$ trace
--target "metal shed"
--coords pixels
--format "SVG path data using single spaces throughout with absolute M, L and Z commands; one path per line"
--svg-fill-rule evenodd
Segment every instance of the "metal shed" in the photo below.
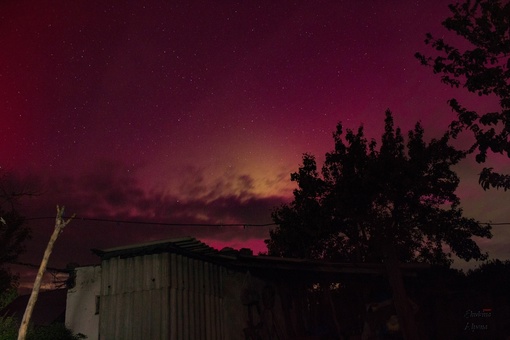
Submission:
M 317 283 L 328 286 L 332 283 L 349 282 L 358 289 L 358 282 L 370 282 L 374 278 L 384 276 L 383 264 L 351 263 L 341 263 L 247 255 L 246 252 L 230 250 L 218 251 L 192 237 L 186 237 L 94 251 L 101 259 L 101 286 L 96 308 L 99 312 L 99 326 L 93 337 L 101 339 L 239 339 L 243 338 L 294 339 L 305 334 L 312 335 L 324 321 L 336 323 L 337 332 L 349 328 L 351 332 L 360 332 L 353 325 L 356 315 L 346 315 L 346 311 L 351 314 L 356 304 L 363 308 L 348 290 L 337 291 L 334 298 L 327 288 L 320 297 L 317 291 L 310 291 L 310 284 Z M 428 267 L 418 264 L 404 264 L 400 266 L 404 274 L 412 274 L 421 268 Z M 329 310 L 326 318 L 319 314 Z

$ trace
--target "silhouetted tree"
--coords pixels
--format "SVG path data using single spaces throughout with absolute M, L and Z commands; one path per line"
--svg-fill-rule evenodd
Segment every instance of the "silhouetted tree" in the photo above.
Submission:
M 480 292 L 489 292 L 495 295 L 505 295 L 510 298 L 510 294 L 507 289 L 510 285 L 510 261 L 503 261 L 495 259 L 484 263 L 474 269 L 468 271 L 467 276 L 470 284 L 475 291 Z
M 0 215 L 2 219 L 0 221 L 0 291 L 3 291 L 16 284 L 17 276 L 10 272 L 5 266 L 5 265 L 16 261 L 18 257 L 25 249 L 24 242 L 30 237 L 30 230 L 23 224 L 24 218 L 15 210 L 4 211 L 0 207 Z
M 379 262 L 388 254 L 384 246 L 390 244 L 401 261 L 420 261 L 444 265 L 451 264 L 451 252 L 465 260 L 486 258 L 472 238 L 474 236 L 491 238 L 491 227 L 482 225 L 473 219 L 464 217 L 455 193 L 459 180 L 451 167 L 462 159 L 466 154 L 448 145 L 449 134 L 427 143 L 423 139 L 424 131 L 419 123 L 408 134 L 407 145 L 399 128 L 395 129 L 391 113 L 386 111 L 385 129 L 379 149 L 374 139 L 368 142 L 361 127 L 355 132 L 348 130 L 344 136 L 342 124 L 338 124 L 334 137 L 335 149 L 327 154 L 320 175 L 313 155 L 305 154 L 299 171 L 291 175 L 291 180 L 297 182 L 298 187 L 294 192 L 294 201 L 275 209 L 272 216 L 277 225 L 266 242 L 270 255 L 336 260 Z
M 29 195 L 34 195 L 35 193 L 25 188 L 16 188 L 16 184 L 13 185 L 11 179 L 6 173 L 0 174 L 0 292 L 3 292 L 10 288 L 15 287 L 17 283 L 17 275 L 10 272 L 6 265 L 16 261 L 18 257 L 25 249 L 25 241 L 30 238 L 30 230 L 24 223 L 24 219 L 19 213 L 16 208 L 16 201 L 21 197 Z
M 441 38 L 434 38 L 430 33 L 426 35 L 425 43 L 430 45 L 438 51 L 439 55 L 435 58 L 427 57 L 420 53 L 416 53 L 416 57 L 425 65 L 432 67 L 434 73 L 440 74 L 443 82 L 453 87 L 463 86 L 470 92 L 483 96 L 494 95 L 499 99 L 501 111 L 480 113 L 466 109 L 455 99 L 449 100 L 449 105 L 457 114 L 457 119 L 451 123 L 451 132 L 454 137 L 463 130 L 471 131 L 476 141 L 473 145 L 471 151 L 477 150 L 476 159 L 477 163 L 485 163 L 489 149 L 493 153 L 504 154 L 510 157 L 510 144 L 509 140 L 510 124 L 510 2 L 497 0 L 467 0 L 466 2 L 449 5 L 452 16 L 443 21 L 442 25 L 467 40 L 473 48 L 461 50 L 446 42 Z M 492 168 L 484 168 L 480 175 L 479 182 L 485 190 L 491 187 L 510 189 L 510 175 L 494 172 Z
M 460 180 L 450 167 L 457 164 L 466 154 L 448 145 L 449 133 L 428 143 L 423 140 L 424 131 L 419 123 L 409 132 L 407 145 L 399 128 L 395 129 L 391 113 L 387 111 L 381 145 L 379 150 L 375 141 L 366 140 L 362 127 L 355 133 L 349 129 L 343 136 L 343 127 L 339 123 L 334 134 L 335 149 L 326 155 L 325 163 L 319 175 L 314 157 L 310 155 L 304 155 L 303 164 L 297 173 L 291 174 L 291 179 L 298 183 L 293 202 L 275 209 L 272 216 L 277 226 L 270 234 L 270 239 L 266 241 L 270 255 L 384 263 L 393 294 L 394 305 L 402 327 L 402 333 L 405 339 L 418 339 L 419 332 L 407 298 L 398 261 L 420 261 L 447 266 L 451 264 L 451 252 L 466 260 L 487 258 L 487 254 L 482 254 L 477 244 L 472 240 L 472 236 L 491 237 L 490 226 L 482 226 L 475 220 L 463 217 L 463 211 L 459 207 L 459 198 L 454 194 Z

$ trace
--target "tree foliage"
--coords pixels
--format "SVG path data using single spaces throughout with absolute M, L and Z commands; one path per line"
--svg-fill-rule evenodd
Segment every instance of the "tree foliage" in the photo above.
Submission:
M 8 270 L 4 265 L 15 262 L 20 254 L 25 251 L 25 247 L 24 243 L 30 236 L 30 229 L 23 224 L 24 218 L 15 210 L 5 211 L 0 208 L 0 215 L 4 219 L 0 223 L 0 290 L 2 291 L 12 286 L 16 281 L 17 277 Z
M 326 154 L 324 165 L 319 173 L 314 156 L 307 154 L 303 155 L 303 163 L 297 172 L 291 175 L 291 180 L 297 183 L 293 201 L 274 210 L 272 217 L 277 226 L 266 241 L 270 255 L 304 258 L 375 262 L 381 261 L 384 253 L 380 246 L 386 242 L 393 244 L 401 261 L 419 261 L 447 265 L 451 264 L 451 252 L 465 260 L 486 258 L 471 237 L 475 236 L 491 238 L 490 226 L 483 226 L 473 219 L 463 217 L 455 191 L 459 183 L 457 175 L 451 170 L 451 166 L 459 162 L 466 154 L 448 145 L 449 138 L 447 134 L 426 144 L 424 140 L 424 131 L 419 123 L 408 134 L 407 144 L 399 128 L 395 129 L 391 112 L 386 111 L 385 129 L 379 149 L 375 140 L 368 141 L 361 126 L 356 132 L 347 129 L 344 135 L 343 126 L 339 123 L 333 136 L 335 144 L 334 150 Z
M 0 311 L 4 308 L 14 300 L 18 295 L 17 289 L 13 287 L 12 288 L 4 290 L 0 293 Z
M 27 340 L 73 340 L 86 339 L 87 337 L 81 333 L 75 334 L 62 323 L 55 323 L 45 326 L 31 327 L 27 335 Z M 14 340 L 18 339 L 18 335 L 19 321 L 14 317 L 0 316 L 0 340 Z
M 0 177 L 0 293 L 16 285 L 17 281 L 17 276 L 9 271 L 6 265 L 16 261 L 19 255 L 25 251 L 25 241 L 30 238 L 30 230 L 24 223 L 24 219 L 16 208 L 16 202 L 20 197 L 35 194 L 23 188 L 18 190 L 13 187 L 9 177 L 5 174 Z
M 489 151 L 510 156 L 510 144 L 509 140 L 510 124 L 510 2 L 498 0 L 467 0 L 466 2 L 449 5 L 452 15 L 441 24 L 469 42 L 472 48 L 462 50 L 448 43 L 442 38 L 434 38 L 430 33 L 426 35 L 425 43 L 432 46 L 440 55 L 433 57 L 427 57 L 420 53 L 416 53 L 416 57 L 425 65 L 432 67 L 434 73 L 441 75 L 441 81 L 453 87 L 463 86 L 470 92 L 483 96 L 494 95 L 499 99 L 501 111 L 480 113 L 465 108 L 455 99 L 450 99 L 449 104 L 457 115 L 457 119 L 451 123 L 451 132 L 454 137 L 462 131 L 467 130 L 473 134 L 476 141 L 472 147 L 472 151 L 477 150 L 476 159 L 477 163 L 485 163 Z M 480 183 L 485 190 L 491 187 L 510 189 L 510 175 L 494 172 L 492 168 L 484 168 L 480 175 Z
M 503 261 L 496 259 L 484 263 L 474 269 L 468 271 L 467 276 L 472 289 L 478 292 L 489 292 L 495 295 L 509 295 L 508 288 L 510 284 L 510 261 Z

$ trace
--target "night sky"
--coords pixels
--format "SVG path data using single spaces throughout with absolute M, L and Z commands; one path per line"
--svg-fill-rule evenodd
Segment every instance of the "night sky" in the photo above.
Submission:
M 271 209 L 292 199 L 290 173 L 298 169 L 303 152 L 313 153 L 321 163 L 325 153 L 333 148 L 332 132 L 339 121 L 353 130 L 363 123 L 367 137 L 379 138 L 383 131 L 384 112 L 388 107 L 394 113 L 395 123 L 407 131 L 420 119 L 428 138 L 440 136 L 454 117 L 446 102 L 454 96 L 470 108 L 485 111 L 498 108 L 493 99 L 470 95 L 464 90 L 452 90 L 413 57 L 415 52 L 435 53 L 423 43 L 427 32 L 460 42 L 439 24 L 449 15 L 448 1 L 298 1 L 294 3 L 270 1 L 129 1 L 121 3 L 102 1 L 4 1 L 0 3 L 0 112 L 2 131 L 0 138 L 0 167 L 23 183 L 39 189 L 41 195 L 20 202 L 20 210 L 27 218 L 54 217 L 56 204 L 65 205 L 68 213 L 78 214 L 58 240 L 49 265 L 62 268 L 70 261 L 83 265 L 99 262 L 90 249 L 191 235 L 215 247 L 250 247 L 256 252 L 265 251 L 264 241 L 270 227 L 187 227 L 84 221 L 79 217 L 175 223 L 258 224 L 271 223 Z M 467 159 L 456 168 L 463 179 L 458 192 L 467 216 L 486 222 L 509 222 L 508 193 L 497 191 L 484 192 L 476 182 L 482 167 Z M 52 219 L 28 220 L 34 234 L 21 261 L 38 264 L 54 225 Z M 510 258 L 507 242 L 510 238 L 510 226 L 494 226 L 494 239 L 480 241 L 482 249 L 501 259 Z M 492 157 L 490 165 L 510 172 L 509 159 Z

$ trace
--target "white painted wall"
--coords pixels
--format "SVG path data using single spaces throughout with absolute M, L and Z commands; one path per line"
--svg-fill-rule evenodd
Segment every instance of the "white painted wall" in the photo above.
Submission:
M 71 329 L 74 333 L 81 333 L 87 336 L 87 340 L 97 340 L 99 335 L 99 315 L 96 311 L 96 296 L 100 296 L 101 280 L 101 266 L 76 267 L 76 283 L 74 288 L 68 290 L 67 298 L 65 322 L 67 327 Z

